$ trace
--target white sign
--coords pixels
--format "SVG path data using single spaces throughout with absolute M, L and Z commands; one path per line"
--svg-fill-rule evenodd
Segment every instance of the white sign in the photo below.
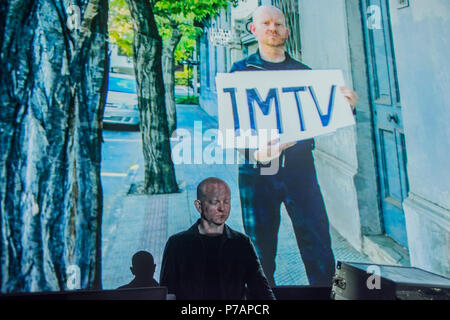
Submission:
M 250 71 L 230 73 L 219 73 L 216 77 L 216 85 L 218 98 L 219 142 L 223 148 L 257 148 L 263 146 L 275 138 L 279 138 L 281 143 L 285 143 L 307 139 L 317 136 L 334 132 L 339 128 L 356 124 L 348 102 L 340 91 L 340 87 L 345 85 L 342 70 L 291 70 L 289 71 Z

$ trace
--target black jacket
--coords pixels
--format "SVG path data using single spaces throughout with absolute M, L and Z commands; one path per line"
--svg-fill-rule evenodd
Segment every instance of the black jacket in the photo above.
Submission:
M 220 247 L 219 260 L 220 269 L 217 274 L 220 279 L 222 300 L 256 299 L 260 300 L 275 299 L 268 283 L 249 237 L 232 229 L 225 225 Z M 205 257 L 203 243 L 198 229 L 199 219 L 192 227 L 187 230 L 174 235 L 168 239 L 164 252 L 160 277 L 160 286 L 168 286 L 168 292 L 175 294 L 177 300 L 198 300 L 209 299 L 205 295 Z

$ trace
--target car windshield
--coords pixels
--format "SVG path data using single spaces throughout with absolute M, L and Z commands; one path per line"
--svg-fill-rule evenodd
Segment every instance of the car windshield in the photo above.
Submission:
M 111 91 L 115 91 L 129 93 L 136 93 L 136 85 L 135 80 L 131 79 L 113 77 L 109 77 L 109 86 L 108 90 Z

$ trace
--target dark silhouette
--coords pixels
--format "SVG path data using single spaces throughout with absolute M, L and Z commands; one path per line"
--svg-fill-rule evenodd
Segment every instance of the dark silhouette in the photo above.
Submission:
M 132 273 L 135 277 L 130 283 L 122 286 L 117 289 L 148 287 L 158 287 L 159 283 L 153 278 L 156 266 L 153 256 L 149 252 L 145 251 L 138 251 L 133 255 L 132 260 L 132 265 L 130 269 Z

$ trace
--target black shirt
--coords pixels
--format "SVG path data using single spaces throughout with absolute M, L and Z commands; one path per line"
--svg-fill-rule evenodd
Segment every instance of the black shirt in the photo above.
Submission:
M 272 62 L 261 59 L 263 68 L 267 70 L 284 70 L 289 69 L 289 61 L 290 60 L 286 59 L 281 62 Z
M 220 272 L 220 263 L 219 258 L 220 247 L 223 235 L 215 236 L 201 235 L 202 242 L 204 250 L 205 258 L 205 284 L 204 282 L 205 290 L 205 298 L 212 300 L 217 300 L 222 299 L 221 295 Z

